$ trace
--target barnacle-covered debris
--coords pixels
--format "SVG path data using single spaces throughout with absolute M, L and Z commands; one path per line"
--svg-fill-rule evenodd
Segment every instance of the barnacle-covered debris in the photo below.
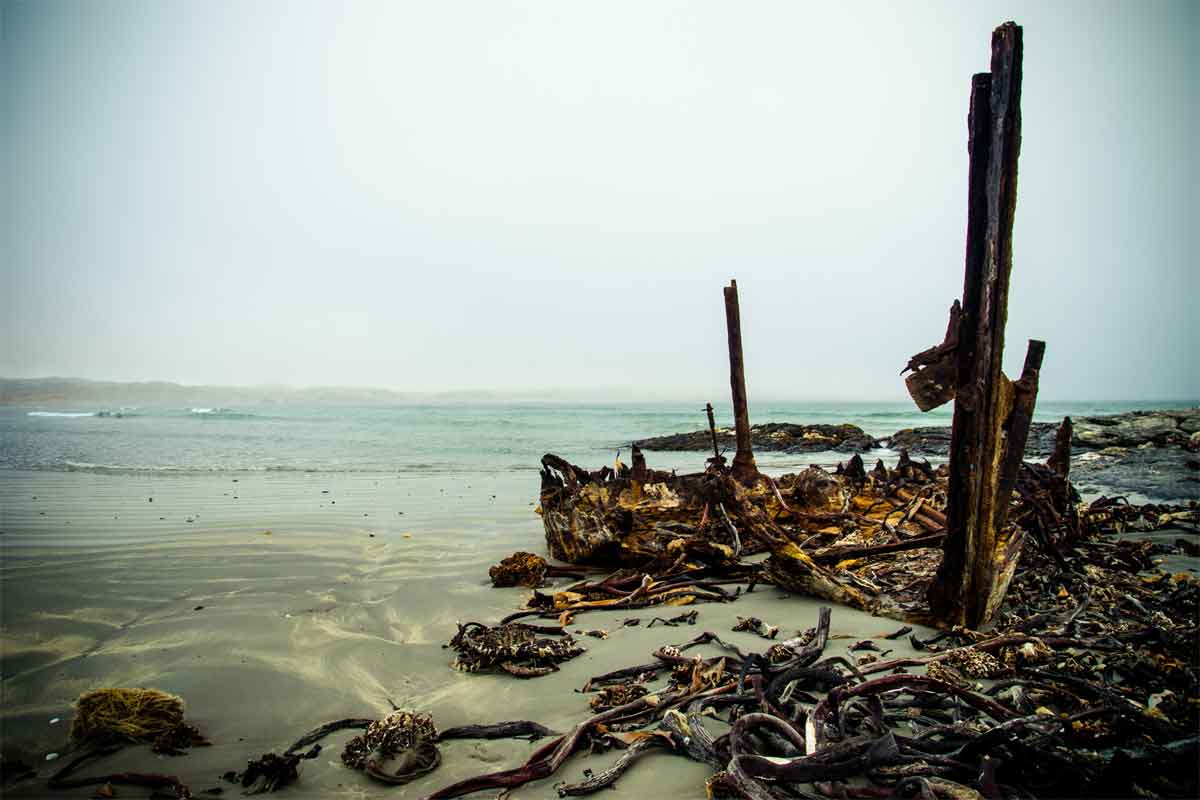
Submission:
M 341 755 L 342 763 L 353 769 L 362 770 L 375 779 L 390 784 L 404 784 L 435 769 L 442 759 L 436 745 L 439 737 L 436 726 L 428 714 L 397 709 L 384 719 L 372 722 L 364 734 L 352 738 L 345 746 Z
M 458 652 L 453 667 L 466 672 L 478 672 L 498 669 L 518 677 L 537 677 L 558 670 L 557 664 L 575 657 L 585 652 L 572 637 L 559 629 L 551 629 L 516 623 L 508 623 L 490 627 L 476 622 L 469 622 L 458 626 L 458 631 L 447 646 Z M 552 631 L 554 635 L 539 635 Z
M 625 682 L 603 687 L 589 700 L 589 706 L 595 713 L 627 704 L 648 693 L 644 680 L 644 675 L 637 678 Z
M 779 631 L 779 627 L 775 625 L 769 625 L 762 620 L 756 617 L 747 617 L 737 616 L 737 622 L 732 629 L 734 631 L 748 631 L 756 633 L 763 638 L 774 639 L 777 635 Z
M 532 588 L 537 588 L 544 585 L 548 577 L 568 577 L 577 579 L 583 577 L 586 570 L 550 564 L 540 556 L 529 552 L 519 551 L 506 557 L 499 563 L 488 570 L 494 587 L 522 586 Z
M 547 565 L 546 561 L 541 557 L 529 552 L 519 551 L 505 558 L 498 564 L 489 569 L 489 575 L 495 587 L 523 586 L 534 588 L 542 586 L 545 580 Z

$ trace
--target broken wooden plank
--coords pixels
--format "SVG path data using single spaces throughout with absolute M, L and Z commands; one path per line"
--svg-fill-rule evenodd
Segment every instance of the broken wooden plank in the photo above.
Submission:
M 1023 459 L 1036 401 L 1040 368 L 1044 356 L 1045 342 L 1031 339 L 1028 343 L 1026 357 L 1021 376 L 1013 385 L 1014 395 L 1013 407 L 1005 426 L 1005 454 L 999 482 L 999 500 L 1006 504 L 1015 486 L 1017 474 Z
M 911 357 L 903 371 L 914 370 L 905 380 L 907 390 L 920 410 L 925 413 L 954 399 L 956 384 L 956 356 L 962 313 L 960 302 L 955 300 L 950 309 L 948 326 L 943 342 Z

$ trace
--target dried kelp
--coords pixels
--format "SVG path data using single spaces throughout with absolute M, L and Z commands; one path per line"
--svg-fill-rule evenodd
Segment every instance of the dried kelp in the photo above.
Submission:
M 138 688 L 104 688 L 85 693 L 76 700 L 74 717 L 69 730 L 70 739 L 78 745 L 101 746 L 124 742 L 150 742 L 155 752 L 174 755 L 191 746 L 209 744 L 198 730 L 184 721 L 184 701 L 179 697 L 156 689 Z
M 310 751 L 301 754 L 290 752 L 280 755 L 273 753 L 266 753 L 259 758 L 248 762 L 245 770 L 239 773 L 227 773 L 225 777 L 231 782 L 238 783 L 245 789 L 244 794 L 251 795 L 278 791 L 299 780 L 301 760 L 316 758 L 322 748 L 316 744 Z
M 82 765 L 115 753 L 130 744 L 149 743 L 154 753 L 180 756 L 188 747 L 211 744 L 198 730 L 184 721 L 184 701 L 179 697 L 156 689 L 140 688 L 104 688 L 85 693 L 76 700 L 76 711 L 68 733 L 72 746 L 83 748 L 83 752 L 67 763 L 49 779 L 48 785 L 52 790 L 93 786 L 132 785 L 170 792 L 174 798 L 191 798 L 190 788 L 175 775 L 126 772 L 76 778 L 69 777 Z
M 731 577 L 716 581 L 699 578 L 706 570 L 683 566 L 662 568 L 652 564 L 645 567 L 646 571 L 637 570 L 619 571 L 599 581 L 577 583 L 551 595 L 535 591 L 528 599 L 525 610 L 510 615 L 502 621 L 508 623 L 523 617 L 536 616 L 557 620 L 560 625 L 568 625 L 578 613 L 594 610 L 629 610 L 659 605 L 682 606 L 705 602 L 728 602 L 736 598 L 736 593 L 727 590 L 720 584 L 738 580 Z M 734 574 L 745 574 L 745 568 L 734 568 Z
M 494 587 L 505 587 L 520 586 L 535 588 L 543 586 L 549 577 L 568 577 L 578 579 L 584 575 L 585 570 L 549 564 L 545 559 L 533 553 L 518 551 L 505 558 L 499 563 L 488 570 Z
M 739 631 L 748 631 L 753 632 L 766 639 L 774 639 L 778 634 L 780 628 L 776 625 L 769 625 L 762 620 L 756 617 L 744 617 L 738 616 L 737 621 L 732 630 L 736 632 Z
M 548 628 L 515 623 L 510 623 L 489 627 L 476 622 L 469 622 L 458 626 L 458 631 L 447 646 L 458 652 L 453 666 L 461 671 L 474 672 L 500 670 L 521 678 L 542 676 L 558 670 L 557 664 L 580 655 L 584 651 L 570 635 L 558 628 Z
M 1024 598 L 1031 593 L 1045 601 L 1045 580 L 1068 580 L 1046 555 L 1042 564 L 1018 571 L 1000 630 L 987 634 L 960 629 L 922 644 L 933 654 L 855 666 L 840 658 L 822 658 L 831 627 L 830 609 L 822 609 L 816 629 L 758 653 L 744 653 L 708 632 L 678 645 L 658 648 L 652 662 L 593 677 L 585 686 L 594 714 L 517 767 L 458 782 L 430 796 L 444 799 L 490 788 L 511 788 L 551 776 L 576 752 L 628 748 L 611 768 L 557 788 L 560 796 L 586 794 L 611 785 L 648 749 L 657 748 L 708 764 L 715 771 L 708 789 L 749 798 L 808 797 L 811 790 L 829 796 L 887 796 L 988 797 L 1195 796 L 1200 768 L 1196 638 L 1200 587 L 1190 577 L 1128 573 L 1120 563 L 1108 568 L 1082 561 L 1074 581 L 1098 580 L 1135 600 L 1147 614 L 1142 622 L 1111 616 L 1111 606 L 1084 604 L 1069 591 L 1058 599 L 1062 611 L 1030 613 Z M 714 656 L 688 656 L 685 651 L 706 644 L 720 649 Z M 1094 549 L 1085 542 L 1070 553 L 1072 561 Z

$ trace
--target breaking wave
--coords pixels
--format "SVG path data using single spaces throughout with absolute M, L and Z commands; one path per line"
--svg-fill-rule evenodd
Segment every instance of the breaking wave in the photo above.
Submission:
M 237 466 L 215 465 L 204 466 L 188 465 L 175 465 L 157 466 L 106 464 L 78 461 L 66 461 L 59 464 L 31 467 L 40 471 L 59 471 L 117 475 L 163 475 L 268 474 L 359 474 L 392 475 L 440 473 L 534 471 L 536 467 L 522 464 L 503 466 L 496 465 L 438 464 L 403 464 L 388 468 L 371 466 L 319 466 L 287 465 Z
M 193 416 L 207 418 L 236 419 L 253 417 L 256 415 L 250 413 L 222 407 L 195 407 L 189 409 L 188 413 Z
M 100 412 L 62 412 L 40 411 L 27 412 L 27 416 L 36 417 L 67 418 L 78 418 L 93 417 L 97 416 Z

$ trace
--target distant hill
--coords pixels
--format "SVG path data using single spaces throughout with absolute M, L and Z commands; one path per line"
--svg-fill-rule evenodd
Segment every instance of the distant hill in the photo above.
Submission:
M 90 380 L 65 377 L 22 379 L 0 377 L 0 406 L 43 406 L 84 410 L 116 409 L 122 406 L 165 407 L 229 407 L 280 404 L 303 405 L 382 405 L 428 403 L 473 403 L 550 402 L 574 399 L 594 399 L 594 394 L 582 391 L 575 393 L 547 389 L 513 392 L 472 389 L 435 392 L 405 392 L 369 387 L 313 387 L 297 388 L 274 385 L 252 386 L 231 386 L 187 385 L 164 381 L 127 382 Z
M 189 406 L 222 407 L 284 403 L 322 405 L 417 403 L 432 396 L 381 389 L 344 387 L 315 387 L 298 389 L 278 386 L 242 387 L 212 386 L 191 386 L 162 381 L 134 382 L 93 381 L 73 378 L 50 377 L 33 379 L 0 378 L 0 405 L 33 406 L 90 406 L 107 407 L 130 406 Z

